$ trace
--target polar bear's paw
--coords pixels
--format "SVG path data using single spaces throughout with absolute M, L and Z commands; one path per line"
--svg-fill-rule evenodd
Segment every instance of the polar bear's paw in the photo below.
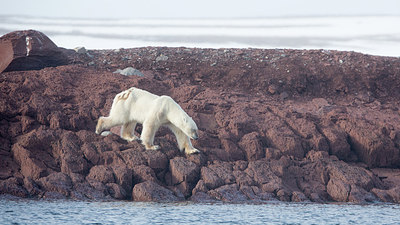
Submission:
M 135 135 L 131 136 L 124 136 L 121 138 L 129 142 L 135 141 L 139 141 L 141 139 Z
M 200 151 L 198 149 L 194 148 L 190 149 L 185 149 L 185 153 L 188 155 L 193 154 L 200 153 Z
M 159 150 L 161 147 L 158 145 L 155 145 L 151 146 L 146 146 L 146 150 Z

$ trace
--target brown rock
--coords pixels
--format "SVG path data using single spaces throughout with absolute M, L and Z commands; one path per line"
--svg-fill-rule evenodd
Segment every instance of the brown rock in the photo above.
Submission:
M 119 165 L 123 165 L 124 163 L 124 161 L 120 153 L 121 152 L 113 151 L 108 151 L 100 153 L 100 157 L 99 164 L 110 165 L 108 166 Z
M 204 182 L 207 188 L 210 189 L 214 189 L 225 184 L 232 184 L 236 182 L 235 178 L 233 174 L 233 163 L 224 162 L 222 163 L 214 164 L 207 167 L 203 167 L 201 170 L 201 178 Z
M 86 174 L 89 170 L 89 166 L 87 162 L 84 157 L 80 148 L 80 143 L 76 140 L 79 140 L 77 136 L 71 132 L 69 132 L 64 134 L 61 141 L 61 145 L 59 151 L 61 162 L 61 172 L 68 174 L 71 173 L 75 173 Z
M 249 200 L 256 201 L 260 201 L 262 200 L 260 196 L 256 195 L 256 193 L 254 191 L 253 187 L 249 186 L 240 186 L 240 190 Z
M 327 186 L 327 190 L 328 194 L 332 197 L 333 200 L 340 202 L 347 202 L 349 197 L 350 191 L 350 185 L 340 180 L 336 179 L 330 179 Z
M 290 193 L 287 191 L 283 189 L 282 189 L 278 191 L 277 191 L 276 195 L 279 200 L 282 201 L 290 201 L 291 197 Z
M 6 153 L 0 150 L 0 156 L 1 154 L 0 161 L 0 180 L 3 179 L 7 179 L 13 176 L 13 174 L 17 172 L 19 169 L 19 165 L 14 161 L 12 155 L 11 156 L 10 152 L 6 152 Z M 1 139 L 0 142 L 2 141 Z
M 271 129 L 267 131 L 267 135 L 274 147 L 281 150 L 284 155 L 288 155 L 297 157 L 298 158 L 303 158 L 304 156 L 304 150 L 302 146 L 301 141 L 291 130 L 286 127 L 279 127 L 275 129 Z
M 186 181 L 190 183 L 197 183 L 199 176 L 200 169 L 199 168 L 196 164 L 182 157 L 174 157 L 176 158 L 170 160 L 169 166 L 172 176 L 172 180 L 173 184 L 177 184 Z
M 227 156 L 226 160 L 229 161 L 244 160 L 245 158 L 243 151 L 233 142 L 230 140 L 226 139 L 222 139 L 221 142 L 223 148 L 227 154 Z
M 206 186 L 204 181 L 203 180 L 199 180 L 195 187 L 192 191 L 192 195 L 194 195 L 199 192 L 201 192 L 205 193 L 209 190 L 208 189 Z
M 136 184 L 141 183 L 145 181 L 151 181 L 156 182 L 157 180 L 157 178 L 154 172 L 150 167 L 143 165 L 138 165 L 140 166 L 135 166 L 133 169 L 133 184 Z
M 197 192 L 190 197 L 190 201 L 197 203 L 212 203 L 217 201 L 217 200 L 206 193 L 202 192 Z
M 374 194 L 368 192 L 362 188 L 356 185 L 351 185 L 351 190 L 349 196 L 349 202 L 360 203 L 374 202 L 378 200 L 377 199 Z
M 348 132 L 351 146 L 357 154 L 359 156 L 360 160 L 367 164 L 370 167 L 398 167 L 400 160 L 400 150 L 396 148 L 394 142 L 390 138 L 390 137 L 380 133 L 377 129 L 372 126 L 366 121 L 359 120 L 353 123 L 346 121 L 341 121 L 340 125 L 344 130 Z
M 308 199 L 304 194 L 304 193 L 298 191 L 294 191 L 292 194 L 291 199 L 291 201 L 296 202 L 303 202 L 308 201 Z
M 121 151 L 121 156 L 128 167 L 132 169 L 133 168 L 136 166 L 141 165 L 146 165 L 146 160 L 140 151 L 139 151 L 135 149 L 128 149 L 122 152 Z
M 20 181 L 16 178 L 13 177 L 5 180 L 0 180 L 0 194 L 8 194 L 20 197 L 28 197 L 29 195 L 28 191 L 22 186 L 22 182 Z
M 112 168 L 115 180 L 117 184 L 121 186 L 124 190 L 125 191 L 125 195 L 128 194 L 130 194 L 133 186 L 132 180 L 133 182 L 133 175 L 132 170 L 128 168 L 124 165 L 119 165 L 117 166 L 112 166 Z
M 103 194 L 103 196 L 109 195 L 108 194 L 107 187 L 104 183 L 94 180 L 91 179 L 87 180 L 87 181 L 91 187 L 98 191 L 99 192 Z
M 108 191 L 113 198 L 117 199 L 122 200 L 127 198 L 127 194 L 125 190 L 122 186 L 115 183 L 109 183 L 105 185 L 108 187 Z
M 27 30 L 25 31 L 18 31 L 6 34 L 0 38 L 0 72 L 7 71 L 32 70 L 36 70 L 48 67 L 63 65 L 67 64 L 70 61 L 64 51 L 56 46 L 47 36 L 40 32 L 32 30 Z
M 52 151 L 56 149 L 55 138 L 59 133 L 51 130 L 43 129 L 39 129 L 30 132 L 27 134 L 21 135 L 18 143 L 12 146 L 12 151 L 13 155 L 18 164 L 21 166 L 21 172 L 24 177 L 29 177 L 35 180 L 42 177 L 46 176 L 51 173 L 55 171 L 61 171 L 56 161 L 52 155 Z
M 247 196 L 243 194 L 244 193 L 239 190 L 239 186 L 235 184 L 230 184 L 232 185 L 225 185 L 213 190 L 209 191 L 208 194 L 213 197 L 219 200 L 226 202 L 244 202 L 248 200 Z
M 392 188 L 400 185 L 400 169 L 381 168 L 376 168 L 371 171 L 382 180 L 384 184 L 384 186 L 390 189 Z
M 379 201 L 388 202 L 394 202 L 394 199 L 388 194 L 388 190 L 383 190 L 375 188 L 374 188 L 370 191 L 376 196 L 381 200 Z
M 101 165 L 97 165 L 99 166 L 93 166 L 90 170 L 89 174 L 87 175 L 87 179 L 90 180 L 94 180 L 100 182 L 104 184 L 109 183 L 115 183 L 114 174 L 111 168 L 107 166 Z
M 255 182 L 246 172 L 242 171 L 233 171 L 233 175 L 235 176 L 236 182 L 240 187 L 245 186 L 254 186 L 255 184 Z
M 312 162 L 316 162 L 322 159 L 324 159 L 329 158 L 329 154 L 327 152 L 323 151 L 311 151 L 307 153 L 306 158 L 312 161 Z
M 268 92 L 273 95 L 273 94 L 277 93 L 278 89 L 278 86 L 274 84 L 272 84 L 268 86 Z
M 253 132 L 247 134 L 242 137 L 239 143 L 240 148 L 243 149 L 246 155 L 246 159 L 249 161 L 252 161 L 264 158 L 265 157 L 265 153 L 263 149 L 262 145 L 259 140 L 259 135 L 257 132 Z
M 345 132 L 338 129 L 332 124 L 329 124 L 331 125 L 321 128 L 322 132 L 327 139 L 329 143 L 329 153 L 333 155 L 336 155 L 339 159 L 347 161 L 351 161 L 351 151 L 349 143 L 347 141 L 347 135 Z
M 81 147 L 82 153 L 83 151 L 84 156 L 91 164 L 95 165 L 99 164 L 100 160 L 100 155 L 96 150 L 96 146 L 92 143 L 83 143 L 83 144 Z
M 168 160 L 165 154 L 160 151 L 144 151 L 142 155 L 147 160 L 147 164 L 149 167 L 158 171 L 167 169 L 168 165 Z
M 189 196 L 191 193 L 199 178 L 200 169 L 199 168 L 196 164 L 182 157 L 174 157 L 176 158 L 170 160 L 169 167 L 171 172 L 172 180 L 172 184 L 174 185 L 178 185 L 179 189 L 185 196 Z
M 280 181 L 281 179 L 276 175 L 274 173 L 269 163 L 263 160 L 257 160 L 259 161 L 249 162 L 248 168 L 245 171 L 250 177 L 254 179 L 254 180 L 258 185 L 263 186 L 264 184 L 268 184 L 268 186 L 274 186 L 273 190 L 269 190 L 266 192 L 272 192 L 277 188 L 279 187 L 281 182 Z
M 279 150 L 274 148 L 266 148 L 265 151 L 265 158 L 268 159 L 273 159 L 277 160 L 281 158 L 282 154 L 283 153 Z
M 201 170 L 201 177 L 204 182 L 205 186 L 209 189 L 214 189 L 218 187 L 223 185 L 225 182 L 211 169 L 207 167 L 203 167 Z
M 74 189 L 70 194 L 72 198 L 80 200 L 90 199 L 97 200 L 102 200 L 107 199 L 106 194 L 108 194 L 107 190 L 103 184 L 99 182 L 95 183 L 94 182 L 96 181 L 89 181 L 89 183 L 86 182 L 74 184 Z
M 146 201 L 161 202 L 172 202 L 181 201 L 184 199 L 180 199 L 176 196 L 175 196 L 173 192 L 163 187 L 152 181 L 148 181 L 135 185 L 132 191 L 132 197 L 134 201 L 141 201 L 148 202 Z
M 329 106 L 330 105 L 326 99 L 322 98 L 315 98 L 311 100 L 313 101 L 312 102 L 316 108 L 321 108 L 327 106 Z
M 15 145 L 14 147 L 13 145 L 13 153 L 14 157 L 19 164 L 21 168 L 21 172 L 24 177 L 30 177 L 28 178 L 38 179 L 40 178 L 48 175 L 48 171 L 46 166 L 42 161 L 38 160 L 33 156 L 31 155 L 30 151 L 19 145 Z
M 383 187 L 383 185 L 379 178 L 375 176 L 372 172 L 364 168 L 355 166 L 351 166 L 347 164 L 342 161 L 332 161 L 327 167 L 329 173 L 329 177 L 339 180 L 349 185 L 356 185 L 368 191 L 375 187 Z
M 400 203 L 400 187 L 398 186 L 392 188 L 391 189 L 385 190 L 375 188 L 370 191 L 377 196 L 381 201 L 387 202 Z
M 24 186 L 28 192 L 30 194 L 28 195 L 35 196 L 42 195 L 43 193 L 42 189 L 41 191 L 39 185 L 33 180 L 30 178 L 24 178 Z
M 400 62 L 397 58 L 370 56 L 357 53 L 291 50 L 257 50 L 251 49 L 223 50 L 146 47 L 116 51 L 91 50 L 86 54 L 74 54 L 75 64 L 33 71 L 3 72 L 0 81 L 0 183 L 6 182 L 9 193 L 20 193 L 19 188 L 25 189 L 33 197 L 53 197 L 83 199 L 123 198 L 123 189 L 127 193 L 126 199 L 130 198 L 133 186 L 152 181 L 161 187 L 168 187 L 179 200 L 187 197 L 216 200 L 208 192 L 221 199 L 229 200 L 230 195 L 255 201 L 271 200 L 328 202 L 337 199 L 358 202 L 374 201 L 373 194 L 383 201 L 396 202 L 399 183 L 396 173 L 372 173 L 370 168 L 383 166 L 395 170 L 400 167 L 398 151 L 400 143 L 399 87 L 398 70 Z M 115 94 L 132 86 L 141 88 L 156 94 L 172 96 L 196 122 L 199 128 L 200 139 L 192 142 L 202 154 L 186 156 L 176 148 L 176 137 L 166 129 L 159 129 L 154 142 L 162 147 L 160 151 L 145 151 L 140 142 L 127 142 L 119 137 L 117 128 L 112 130 L 117 133 L 106 137 L 94 134 L 97 118 L 108 114 Z M 108 71 L 131 66 L 132 62 L 144 73 L 145 77 L 131 77 L 117 76 Z M 61 190 L 51 186 L 49 175 L 61 173 L 69 177 L 73 184 Z M 154 67 L 153 61 L 161 51 L 168 56 L 168 71 L 165 64 Z M 194 165 L 201 169 L 200 177 L 192 181 L 191 171 Z M 365 101 L 357 93 L 367 93 L 375 101 Z M 268 88 L 272 83 L 278 86 L 275 94 L 268 93 Z M 290 96 L 282 101 L 279 94 L 285 92 Z M 135 131 L 140 136 L 142 126 L 138 125 Z M 338 58 L 347 63 L 338 64 Z M 208 66 L 216 62 L 219 66 Z M 39 181 L 49 184 L 45 187 Z M 181 161 L 171 161 L 182 157 Z
M 254 193 L 255 194 L 261 199 L 259 200 L 266 201 L 277 201 L 275 194 L 267 192 L 263 192 L 261 189 L 256 186 L 253 186 L 251 187 Z
M 72 190 L 73 186 L 72 182 L 69 176 L 63 173 L 53 173 L 49 175 L 49 176 L 41 178 L 38 181 L 39 186 L 40 184 L 41 189 L 45 190 L 47 192 L 53 192 L 58 193 L 66 197 L 70 196 L 70 191 Z
M 186 158 L 190 161 L 201 167 L 202 166 L 206 164 L 208 159 L 207 158 L 204 154 L 200 153 L 201 154 L 196 154 L 186 155 Z M 174 157 L 170 157 L 168 158 L 172 158 Z
M 396 187 L 395 187 L 391 189 L 390 188 L 387 192 L 389 196 L 393 199 L 393 202 L 398 203 L 400 203 L 400 187 L 398 186 Z

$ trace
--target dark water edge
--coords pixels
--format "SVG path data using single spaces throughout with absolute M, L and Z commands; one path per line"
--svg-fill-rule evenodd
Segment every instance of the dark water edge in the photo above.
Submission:
M 264 204 L 228 204 L 224 203 L 202 204 L 189 202 L 173 203 L 152 203 L 121 201 L 100 202 L 88 201 L 56 200 L 41 200 L 10 198 L 2 197 L 0 201 L 0 224 L 400 224 L 400 205 L 392 204 L 370 204 L 366 205 L 338 204 L 293 203 L 277 202 L 271 202 Z

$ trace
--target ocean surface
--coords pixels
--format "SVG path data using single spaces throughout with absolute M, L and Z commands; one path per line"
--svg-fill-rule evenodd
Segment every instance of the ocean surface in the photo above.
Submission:
M 122 201 L 104 202 L 93 202 L 62 200 L 51 201 L 23 199 L 0 199 L 0 224 L 4 225 L 9 224 L 361 224 L 365 225 L 370 224 L 400 224 L 400 205 L 388 204 L 370 204 L 366 205 L 334 204 L 292 203 L 273 202 L 264 204 L 202 204 L 186 202 L 182 203 L 146 203 Z
M 353 51 L 376 55 L 393 56 L 400 57 L 400 16 L 329 16 L 307 17 L 283 17 L 236 19 L 109 19 L 86 19 L 35 17 L 4 15 L 0 15 L 0 36 L 9 32 L 19 30 L 33 29 L 43 32 L 53 40 L 59 47 L 70 48 L 82 46 L 88 49 L 113 49 L 152 46 L 213 48 L 258 48 L 325 49 Z

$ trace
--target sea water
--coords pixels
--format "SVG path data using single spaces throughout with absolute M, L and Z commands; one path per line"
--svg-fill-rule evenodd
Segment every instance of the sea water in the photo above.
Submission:
M 400 205 L 394 204 L 369 204 L 365 205 L 343 204 L 286 203 L 282 202 L 273 202 L 261 204 L 225 204 L 221 203 L 203 204 L 189 202 L 177 203 L 150 203 L 123 201 L 101 202 L 61 200 L 51 201 L 24 199 L 0 199 L 0 224 L 375 224 L 400 224 Z
M 113 49 L 152 46 L 216 48 L 256 48 L 325 49 L 355 51 L 369 54 L 400 57 L 400 47 L 399 43 L 400 37 L 400 16 L 339 16 L 297 17 L 284 17 L 236 19 L 112 19 L 89 19 L 55 18 L 0 15 L 0 36 L 9 32 L 19 30 L 33 29 L 43 32 L 60 47 L 71 48 L 82 46 L 88 49 Z

